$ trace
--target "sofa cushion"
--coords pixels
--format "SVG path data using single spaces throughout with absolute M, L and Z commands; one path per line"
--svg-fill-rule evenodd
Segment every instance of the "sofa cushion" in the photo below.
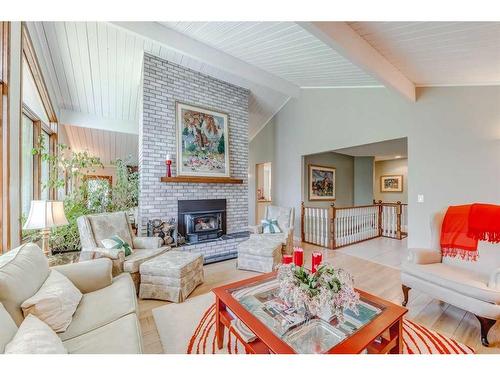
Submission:
M 154 257 L 163 253 L 168 250 L 168 247 L 162 247 L 154 249 L 136 249 L 130 256 L 126 257 L 123 266 L 124 271 L 132 273 L 138 272 L 141 264 L 150 259 Z
M 11 342 L 6 345 L 5 350 L 5 354 L 67 354 L 67 351 L 62 342 L 55 332 L 45 323 L 35 316 L 30 314 L 25 318 Z
M 129 314 L 115 321 L 89 332 L 74 338 L 64 341 L 64 345 L 70 354 L 142 354 L 142 341 L 140 328 L 138 319 L 136 314 Z
M 14 321 L 10 315 L 5 309 L 0 302 L 0 353 L 4 353 L 5 348 L 6 344 L 10 342 L 17 332 L 18 328 Z
M 33 296 L 24 301 L 21 306 L 25 317 L 31 314 L 37 317 L 48 325 L 56 332 L 64 332 L 70 324 L 73 316 L 82 297 L 82 293 L 78 289 L 67 277 L 55 270 L 51 270 L 50 274 L 41 287 Z
M 127 216 L 125 212 L 115 212 L 111 213 L 91 215 L 86 216 L 90 224 L 95 241 L 98 246 L 103 242 L 101 241 L 107 239 L 113 235 L 117 235 L 129 244 L 133 243 L 129 225 Z
M 107 287 L 84 295 L 73 317 L 73 320 L 66 331 L 60 334 L 63 341 L 76 337 L 103 326 L 128 314 L 136 312 L 137 307 L 135 287 L 129 274 L 121 274 L 113 279 L 113 283 Z
M 21 308 L 21 304 L 27 299 L 35 294 L 47 278 L 49 274 L 49 270 L 48 261 L 42 250 L 35 244 L 31 243 L 27 243 L 6 253 L 0 257 L 0 301 L 19 327 L 24 318 Z
M 402 264 L 402 271 L 409 274 L 440 286 L 486 302 L 496 304 L 500 304 L 500 291 L 492 289 L 488 287 L 488 278 L 481 274 L 473 271 L 459 268 L 442 263 L 438 263 L 423 265 L 407 263 Z

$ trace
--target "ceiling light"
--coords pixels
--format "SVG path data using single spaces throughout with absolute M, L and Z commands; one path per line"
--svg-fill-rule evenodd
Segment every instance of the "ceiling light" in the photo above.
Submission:
M 400 159 L 401 157 L 401 155 L 397 155 L 396 154 L 395 159 Z

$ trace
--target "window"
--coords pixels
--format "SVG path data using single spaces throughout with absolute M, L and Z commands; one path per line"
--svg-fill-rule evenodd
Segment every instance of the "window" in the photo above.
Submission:
M 87 175 L 85 178 L 87 198 L 87 207 L 92 210 L 101 211 L 109 205 L 111 196 L 112 178 L 111 176 L 97 176 Z
M 34 198 L 34 157 L 32 153 L 32 150 L 34 146 L 34 134 L 35 124 L 33 120 L 24 113 L 22 121 L 21 136 L 21 207 L 22 215 L 25 219 L 29 212 L 31 202 Z
M 51 193 L 49 189 L 44 186 L 49 180 L 50 176 L 49 162 L 46 160 L 40 160 L 40 198 L 43 200 L 49 200 L 51 197 Z M 51 138 L 50 134 L 46 131 L 42 129 L 41 134 L 41 139 L 43 147 L 43 154 L 51 154 Z

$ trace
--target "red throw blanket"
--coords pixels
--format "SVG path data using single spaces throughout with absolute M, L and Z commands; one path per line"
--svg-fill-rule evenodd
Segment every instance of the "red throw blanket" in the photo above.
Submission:
M 458 254 L 462 259 L 476 261 L 478 256 L 477 251 L 478 240 L 483 240 L 491 242 L 500 242 L 500 206 L 481 204 L 471 204 L 473 205 L 450 206 L 447 211 L 442 224 L 440 244 L 441 243 L 442 256 L 456 257 Z
M 480 241 L 487 241 L 493 243 L 500 243 L 500 206 L 489 204 L 473 204 L 471 207 L 469 217 L 469 236 Z

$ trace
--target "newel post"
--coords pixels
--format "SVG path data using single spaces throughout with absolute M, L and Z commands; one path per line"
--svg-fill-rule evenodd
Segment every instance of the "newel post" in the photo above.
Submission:
M 336 238 L 335 226 L 336 212 L 335 203 L 332 203 L 330 207 L 329 208 L 329 215 L 330 221 L 329 219 L 330 225 L 330 241 L 329 241 L 331 250 L 336 248 L 336 242 L 335 238 Z
M 401 224 L 402 220 L 401 221 L 402 215 L 402 204 L 399 200 L 396 204 L 397 225 L 397 229 L 396 236 L 397 234 L 397 239 L 401 240 L 402 238 Z
M 382 236 L 383 230 L 382 224 L 383 214 L 383 207 L 382 202 L 380 199 L 376 204 L 378 207 L 378 235 L 379 237 Z
M 301 241 L 304 242 L 305 240 L 305 233 L 304 224 L 305 208 L 303 200 L 301 203 Z

